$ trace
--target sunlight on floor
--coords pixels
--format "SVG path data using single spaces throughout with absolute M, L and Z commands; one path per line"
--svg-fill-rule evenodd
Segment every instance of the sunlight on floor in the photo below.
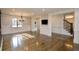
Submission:
M 14 48 L 15 46 L 15 48 L 19 45 L 21 45 L 21 41 L 22 37 L 21 35 L 17 35 L 12 38 L 12 44 Z
M 12 44 L 14 48 L 19 47 L 17 46 L 21 45 L 21 40 L 26 39 L 33 38 L 35 37 L 29 34 L 25 33 L 24 34 L 20 34 L 13 36 L 12 40 Z M 38 43 L 37 42 L 37 44 L 38 44 Z
M 66 43 L 65 46 L 69 48 L 73 48 L 73 45 L 69 44 Z

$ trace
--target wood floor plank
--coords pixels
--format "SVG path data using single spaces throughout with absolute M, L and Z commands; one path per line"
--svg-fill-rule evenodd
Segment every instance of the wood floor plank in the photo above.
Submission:
M 3 44 L 4 42 L 3 47 L 3 51 L 72 51 L 73 49 L 73 38 L 69 36 L 60 35 L 52 34 L 52 36 L 50 37 L 40 34 L 29 32 L 27 33 L 34 36 L 34 38 L 27 38 L 26 36 L 16 37 L 13 39 L 14 35 L 18 35 L 19 34 L 8 35 L 4 35 L 3 38 Z

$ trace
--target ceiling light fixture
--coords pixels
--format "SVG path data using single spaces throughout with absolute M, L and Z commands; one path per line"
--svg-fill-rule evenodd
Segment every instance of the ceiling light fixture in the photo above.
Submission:
M 23 22 L 24 22 L 23 17 L 22 15 L 20 20 L 18 21 Z
M 42 11 L 44 12 L 45 10 L 43 7 Z
M 13 13 L 15 10 L 16 9 L 12 9 Z
M 69 16 L 64 17 L 67 19 L 69 19 L 75 17 L 73 15 L 69 15 Z

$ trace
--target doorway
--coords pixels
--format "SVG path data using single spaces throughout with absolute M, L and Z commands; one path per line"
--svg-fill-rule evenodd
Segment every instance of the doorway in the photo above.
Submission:
M 32 22 L 32 32 L 39 33 L 40 33 L 40 20 L 36 18 L 37 19 L 33 19 Z

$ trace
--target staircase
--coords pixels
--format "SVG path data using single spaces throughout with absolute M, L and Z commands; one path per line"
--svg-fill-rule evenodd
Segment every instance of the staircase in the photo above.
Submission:
M 64 29 L 72 35 L 73 35 L 73 23 L 68 22 L 67 20 L 64 20 Z

